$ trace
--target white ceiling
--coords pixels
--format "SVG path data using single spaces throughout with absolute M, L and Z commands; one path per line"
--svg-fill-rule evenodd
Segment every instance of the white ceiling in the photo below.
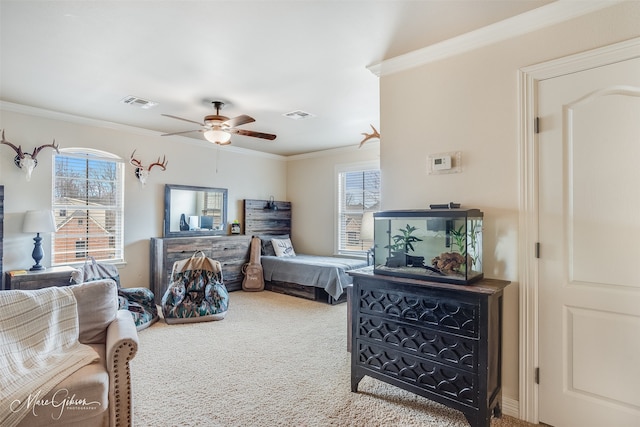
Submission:
M 285 156 L 359 144 L 363 132 L 370 132 L 370 123 L 379 128 L 378 79 L 367 67 L 548 4 L 551 0 L 396 0 L 374 1 L 357 0 L 221 1 L 12 1 L 0 0 L 0 100 L 164 133 L 195 129 L 199 126 L 160 115 L 169 114 L 200 122 L 205 115 L 215 113 L 209 101 L 221 99 L 228 104 L 221 113 L 231 118 L 246 113 L 257 120 L 240 128 L 278 134 L 274 141 L 234 135 L 231 142 L 236 146 Z M 128 95 L 158 102 L 156 108 L 144 109 L 120 103 Z M 304 120 L 292 120 L 282 115 L 299 109 L 315 116 Z M 185 140 L 183 136 L 166 136 L 178 144 Z M 188 135 L 206 142 L 198 131 Z

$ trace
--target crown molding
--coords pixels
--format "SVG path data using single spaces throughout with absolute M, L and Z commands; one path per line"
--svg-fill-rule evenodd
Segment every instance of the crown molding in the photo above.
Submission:
M 379 77 L 392 74 L 463 53 L 560 23 L 623 2 L 619 0 L 581 1 L 559 0 L 549 4 L 487 26 L 406 54 L 395 57 L 367 67 L 372 73 Z
M 0 110 L 7 111 L 49 119 L 106 129 L 125 132 L 137 135 L 152 137 L 156 137 L 161 136 L 161 132 L 146 129 L 122 124 L 73 115 L 15 103 L 0 100 Z M 223 150 L 236 153 L 279 160 L 286 160 L 285 156 L 252 150 L 231 145 L 226 145 Z M 182 136 L 176 135 L 172 137 L 184 143 L 202 146 L 198 140 Z M 218 147 L 214 144 L 210 144 L 213 148 Z
M 44 109 L 0 100 L 0 110 L 7 111 L 49 119 L 89 126 L 125 132 L 143 136 L 156 137 L 161 135 L 161 132 L 154 131 L 142 128 L 111 122 L 79 116 Z M 358 151 L 358 143 L 352 146 L 330 149 L 289 156 L 274 154 L 229 145 L 222 147 L 226 151 L 233 152 L 239 154 L 261 157 L 276 160 L 281 160 L 285 161 L 321 157 L 343 153 Z M 199 140 L 178 135 L 171 136 L 183 143 L 202 146 Z M 362 146 L 362 150 L 369 150 L 374 149 L 379 151 L 379 141 L 371 141 Z M 210 144 L 211 148 L 216 148 L 216 144 Z
M 359 143 L 348 146 L 328 149 L 293 155 L 287 156 L 285 160 L 291 161 L 315 158 L 351 153 L 362 151 L 377 150 L 379 158 L 380 141 L 369 141 L 360 148 Z

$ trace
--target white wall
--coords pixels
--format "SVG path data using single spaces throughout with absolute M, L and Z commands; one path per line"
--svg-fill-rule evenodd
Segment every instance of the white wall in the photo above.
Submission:
M 339 165 L 366 162 L 379 162 L 379 143 L 373 140 L 358 148 L 360 136 L 356 135 L 354 139 L 354 146 L 346 148 L 314 153 L 308 155 L 292 156 L 288 158 L 287 187 L 288 198 L 292 205 L 292 241 L 295 251 L 301 253 L 319 255 L 333 255 L 335 246 L 335 226 L 337 207 L 337 194 L 336 167 Z
M 632 38 L 640 35 L 640 2 L 627 2 L 574 20 L 443 60 L 381 77 L 381 138 L 382 204 L 384 209 L 428 208 L 429 203 L 460 202 L 465 207 L 476 207 L 484 211 L 484 264 L 486 277 L 508 280 L 512 282 L 505 292 L 504 319 L 503 396 L 518 401 L 518 254 L 519 180 L 522 172 L 519 168 L 518 88 L 517 75 L 519 68 Z M 428 154 L 461 150 L 463 173 L 448 175 L 428 175 L 425 169 Z
M 144 188 L 134 176 L 134 167 L 127 163 L 125 171 L 125 265 L 119 266 L 123 287 L 149 287 L 149 238 L 163 236 L 164 184 L 179 184 L 228 188 L 228 221 L 243 220 L 243 199 L 266 199 L 271 195 L 280 200 L 286 198 L 286 161 L 284 157 L 262 154 L 229 146 L 220 148 L 203 140 L 199 141 L 177 137 L 160 137 L 159 133 L 89 121 L 11 104 L 2 103 L 0 113 L 0 128 L 5 130 L 5 139 L 30 151 L 36 146 L 51 143 L 54 138 L 60 147 L 87 147 L 111 152 L 128 161 L 135 148 L 137 157 L 145 164 L 155 161 L 159 156 L 166 155 L 168 162 L 166 172 L 154 167 Z M 23 269 L 32 266 L 33 236 L 21 232 L 24 211 L 51 208 L 52 162 L 52 149 L 44 149 L 38 156 L 38 164 L 29 183 L 25 180 L 24 173 L 13 164 L 15 152 L 7 145 L 0 145 L 0 185 L 5 185 L 4 270 Z M 43 236 L 45 256 L 41 264 L 50 266 L 50 236 Z

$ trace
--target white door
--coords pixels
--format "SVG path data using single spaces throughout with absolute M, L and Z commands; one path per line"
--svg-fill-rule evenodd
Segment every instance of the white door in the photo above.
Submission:
M 606 66 L 545 80 L 538 84 L 539 143 L 539 236 L 540 248 L 539 271 L 539 421 L 557 427 L 640 426 L 640 57 Z

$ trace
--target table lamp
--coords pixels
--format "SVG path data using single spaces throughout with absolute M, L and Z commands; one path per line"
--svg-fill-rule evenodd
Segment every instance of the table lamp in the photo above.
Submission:
M 30 271 L 38 271 L 46 269 L 40 263 L 44 255 L 44 252 L 42 247 L 40 233 L 50 233 L 56 231 L 55 221 L 53 213 L 51 210 L 40 210 L 36 211 L 27 211 L 25 215 L 23 226 L 23 232 L 28 233 L 36 233 L 36 237 L 34 239 L 34 248 L 32 254 L 35 264 L 31 267 Z

